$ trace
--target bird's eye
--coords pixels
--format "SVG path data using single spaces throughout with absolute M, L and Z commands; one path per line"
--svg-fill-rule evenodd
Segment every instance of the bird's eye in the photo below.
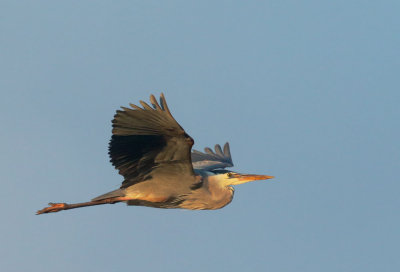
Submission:
M 227 173 L 227 176 L 230 178 L 234 177 L 233 176 L 233 174 L 231 173 Z

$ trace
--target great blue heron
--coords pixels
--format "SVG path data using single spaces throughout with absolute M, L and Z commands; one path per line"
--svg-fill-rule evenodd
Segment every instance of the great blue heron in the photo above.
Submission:
M 97 197 L 88 202 L 72 204 L 62 203 L 49 203 L 50 206 L 38 211 L 37 214 L 56 212 L 63 210 L 96 205 L 124 202 L 128 205 L 144 206 L 160 208 L 180 208 L 193 210 L 208 209 L 220 209 L 232 201 L 234 190 L 232 186 L 256 180 L 263 180 L 273 178 L 273 176 L 262 175 L 242 174 L 224 169 L 233 166 L 229 145 L 225 143 L 223 151 L 219 145 L 215 145 L 215 151 L 205 147 L 205 153 L 194 150 L 190 152 L 194 141 L 174 119 L 167 105 L 164 95 L 160 95 L 160 105 L 152 94 L 150 98 L 151 106 L 144 102 L 140 101 L 143 108 L 130 104 L 131 108 L 124 107 L 116 112 L 113 121 L 112 137 L 109 146 L 109 153 L 112 163 L 124 178 L 120 188 Z

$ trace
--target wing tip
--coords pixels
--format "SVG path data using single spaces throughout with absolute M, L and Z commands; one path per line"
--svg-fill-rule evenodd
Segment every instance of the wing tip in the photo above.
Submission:
M 163 110 L 172 118 L 174 117 L 172 115 L 167 104 L 166 99 L 163 92 L 161 92 L 160 97 L 160 103 Z
M 160 98 L 160 103 L 157 102 L 157 100 L 153 94 L 150 95 L 150 104 L 154 107 L 152 107 L 146 102 L 142 100 L 139 100 L 139 104 L 140 103 L 142 107 L 139 106 L 132 103 L 128 103 L 131 108 L 126 108 L 128 107 L 121 106 L 122 111 L 118 111 L 116 112 L 121 112 L 125 111 L 126 112 L 134 110 L 156 110 L 163 111 L 167 112 L 172 118 L 172 115 L 167 105 L 165 97 L 163 93 L 161 93 Z
M 197 157 L 195 162 L 198 166 L 198 168 L 207 169 L 216 169 L 229 167 L 233 167 L 234 165 L 231 155 L 230 150 L 229 144 L 227 141 L 224 145 L 223 149 L 222 151 L 221 145 L 217 144 L 215 146 L 215 153 L 211 148 L 207 147 L 204 148 L 204 152 L 201 152 L 197 150 L 192 150 L 192 155 L 199 156 L 201 157 Z M 199 166 L 201 165 L 200 160 L 205 161 L 207 161 L 212 164 L 210 164 L 206 166 Z M 211 163 L 212 160 L 215 163 Z

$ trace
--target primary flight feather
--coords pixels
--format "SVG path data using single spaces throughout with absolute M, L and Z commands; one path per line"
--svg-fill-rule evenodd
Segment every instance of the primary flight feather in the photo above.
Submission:
M 109 150 L 111 162 L 124 178 L 120 188 L 97 197 L 87 202 L 71 204 L 63 203 L 49 203 L 49 207 L 39 210 L 36 214 L 49 213 L 82 207 L 123 202 L 128 205 L 153 207 L 158 208 L 179 208 L 195 210 L 203 209 L 218 209 L 224 207 L 232 201 L 234 190 L 232 186 L 256 180 L 263 180 L 273 178 L 272 176 L 263 175 L 241 174 L 224 169 L 233 166 L 229 145 L 227 142 L 222 149 L 220 145 L 215 145 L 215 149 L 205 148 L 205 153 L 195 150 L 191 151 L 194 141 L 174 119 L 167 105 L 164 95 L 161 95 L 159 104 L 153 95 L 150 96 L 150 105 L 140 100 L 141 107 L 130 103 L 131 108 L 124 107 L 116 113 L 112 122 L 113 127 Z

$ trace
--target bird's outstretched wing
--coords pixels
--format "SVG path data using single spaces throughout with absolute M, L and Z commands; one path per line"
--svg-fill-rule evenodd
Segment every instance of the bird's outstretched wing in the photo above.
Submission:
M 192 163 L 194 169 L 203 170 L 207 170 L 207 171 L 221 168 L 232 167 L 233 165 L 232 159 L 230 151 L 229 142 L 224 145 L 223 152 L 220 145 L 215 145 L 215 153 L 208 147 L 204 149 L 205 153 L 195 150 L 191 153 Z
M 112 122 L 113 124 L 112 137 L 109 146 L 109 153 L 112 163 L 119 171 L 119 172 L 125 179 L 121 186 L 122 189 L 151 178 L 151 174 L 158 170 L 167 171 L 173 176 L 175 172 L 181 176 L 194 176 L 190 153 L 194 141 L 174 119 L 168 108 L 164 95 L 161 95 L 159 104 L 152 94 L 150 100 L 152 107 L 147 103 L 140 101 L 143 108 L 130 104 L 131 108 L 122 107 L 122 110 L 118 110 Z

